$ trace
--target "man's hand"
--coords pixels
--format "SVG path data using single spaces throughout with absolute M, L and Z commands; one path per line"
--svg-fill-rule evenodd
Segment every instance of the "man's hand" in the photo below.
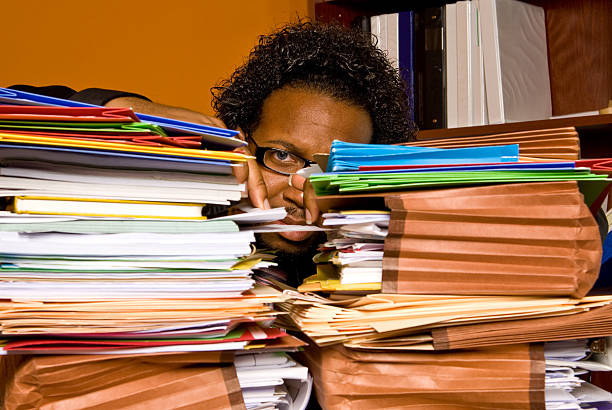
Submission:
M 317 225 L 321 225 L 323 221 L 320 221 L 320 211 L 317 204 L 316 200 L 316 196 L 312 184 L 308 180 L 304 180 L 304 186 L 303 191 L 304 205 L 307 225 L 308 224 L 316 223 Z M 300 175 L 293 175 L 294 179 Z
M 107 107 L 127 107 L 132 108 L 134 112 L 151 115 L 165 117 L 183 121 L 223 128 L 226 128 L 221 120 L 214 117 L 208 116 L 198 112 L 183 108 L 166 105 L 152 102 L 136 97 L 121 97 L 111 100 L 104 105 Z
M 246 163 L 234 168 L 234 173 L 239 183 L 246 183 L 248 196 L 253 206 L 263 209 L 272 209 L 267 198 L 268 194 L 266 185 L 256 160 L 254 159 L 248 159 Z M 253 156 L 253 155 L 249 150 L 248 146 L 235 148 L 234 152 L 238 152 L 246 155 Z
M 284 195 L 298 206 L 304 209 L 306 224 L 311 224 L 319 220 L 320 212 L 316 202 L 314 190 L 310 182 L 300 175 L 294 174 L 287 176 L 288 185 Z M 246 183 L 248 196 L 253 206 L 264 209 L 270 209 L 266 184 L 258 164 L 255 159 L 249 159 L 246 164 L 236 168 L 234 173 L 239 183 Z M 233 150 L 247 155 L 253 155 L 247 147 L 241 147 Z

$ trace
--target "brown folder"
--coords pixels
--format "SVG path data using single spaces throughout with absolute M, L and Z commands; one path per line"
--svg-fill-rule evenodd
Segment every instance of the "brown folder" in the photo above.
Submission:
M 306 349 L 302 358 L 313 374 L 317 399 L 324 409 L 365 409 L 402 408 L 435 410 L 484 409 L 544 409 L 544 365 L 543 348 L 541 344 L 520 344 L 507 346 L 446 352 L 364 352 L 339 346 Z
M 400 145 L 433 147 L 438 148 L 457 148 L 498 145 L 519 144 L 519 156 L 534 159 L 551 160 L 549 159 L 576 160 L 580 158 L 580 147 L 578 135 L 574 127 L 537 130 L 504 133 L 487 135 L 420 140 Z
M 604 337 L 612 334 L 612 305 L 593 308 L 589 311 L 572 315 L 532 319 L 528 319 L 455 326 L 435 329 L 431 332 L 434 348 L 438 350 L 479 347 L 526 342 L 564 340 L 579 338 Z
M 164 408 L 201 409 L 245 409 L 233 362 L 233 355 L 219 352 L 195 353 L 145 356 L 122 356 L 118 355 L 102 356 L 91 355 L 31 356 L 23 358 L 17 370 L 6 380 L 4 408 L 8 410 L 32 408 L 45 409 L 65 408 L 76 409 L 160 409 Z M 3 357 L 3 367 L 11 367 L 10 362 L 14 359 Z
M 391 210 L 389 233 L 385 241 L 382 293 L 389 293 L 480 295 L 535 295 L 583 297 L 591 289 L 598 276 L 602 251 L 599 229 L 574 181 L 549 183 L 508 184 L 479 187 L 414 192 L 387 196 L 385 203 Z

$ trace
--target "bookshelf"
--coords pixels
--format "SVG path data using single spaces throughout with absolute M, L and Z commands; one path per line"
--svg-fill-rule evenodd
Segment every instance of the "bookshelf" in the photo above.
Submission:
M 545 9 L 549 68 L 553 114 L 555 116 L 598 110 L 607 106 L 612 96 L 612 4 L 610 0 L 525 0 L 532 3 Z M 595 116 L 577 117 L 471 127 L 420 131 L 417 138 L 424 139 L 478 135 L 530 129 L 575 126 L 580 134 L 582 158 L 612 156 L 612 114 Z M 357 17 L 444 5 L 452 1 L 426 0 L 315 0 L 315 18 L 322 22 L 338 22 L 349 27 Z

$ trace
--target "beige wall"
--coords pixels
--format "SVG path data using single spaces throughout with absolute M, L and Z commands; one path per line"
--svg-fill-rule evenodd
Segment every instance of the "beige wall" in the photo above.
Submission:
M 0 86 L 19 84 L 41 85 L 62 84 L 77 89 L 96 87 L 116 89 L 138 92 L 162 103 L 186 107 L 210 114 L 210 87 L 230 75 L 235 67 L 241 64 L 251 48 L 255 45 L 257 37 L 288 21 L 295 21 L 298 17 L 311 17 L 314 9 L 311 0 L 103 0 L 0 0 L 3 38 L 0 57 Z

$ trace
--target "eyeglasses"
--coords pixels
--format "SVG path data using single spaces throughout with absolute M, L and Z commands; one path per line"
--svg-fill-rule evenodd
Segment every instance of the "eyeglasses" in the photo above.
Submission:
M 295 173 L 300 170 L 316 163 L 316 162 L 308 160 L 298 155 L 285 150 L 269 147 L 261 147 L 249 136 L 248 138 L 252 141 L 256 148 L 255 155 L 257 162 L 264 166 L 265 168 L 283 175 L 290 175 Z

